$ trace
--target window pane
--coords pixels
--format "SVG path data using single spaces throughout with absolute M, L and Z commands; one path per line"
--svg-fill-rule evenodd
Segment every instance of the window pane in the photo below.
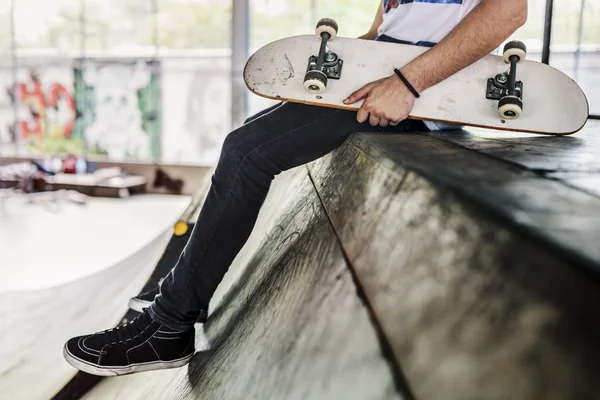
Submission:
M 231 63 L 229 55 L 197 56 L 192 57 L 181 57 L 175 56 L 162 59 L 162 83 L 163 87 L 162 100 L 163 129 L 162 138 L 163 149 L 162 160 L 167 163 L 178 163 L 200 165 L 216 165 L 223 140 L 231 128 L 231 88 L 230 67 Z
M 212 48 L 217 49 L 230 48 L 231 36 L 231 14 L 232 0 L 225 1 L 221 0 L 158 0 L 158 46 L 167 49 L 187 49 Z
M 284 37 L 312 33 L 314 30 L 313 26 L 316 22 L 311 5 L 313 0 L 250 0 L 250 24 L 251 28 L 250 47 L 254 49 L 258 48 L 266 44 Z
M 154 50 L 153 46 L 155 29 L 152 6 L 153 2 L 149 0 L 84 0 L 85 22 L 85 46 L 87 54 L 95 54 L 101 51 L 103 55 L 112 54 L 120 54 L 135 55 L 144 54 L 151 55 Z
M 14 0 L 14 11 L 15 29 L 17 46 L 21 49 L 43 49 L 47 52 L 52 51 L 53 53 L 72 54 L 79 52 L 81 48 L 80 21 L 80 0 Z
M 178 163 L 200 165 L 215 165 L 223 140 L 231 128 L 231 13 L 232 1 L 212 0 L 159 0 L 158 27 L 158 40 L 160 68 L 162 73 L 160 100 L 163 130 L 161 135 L 162 149 L 161 161 L 168 163 Z
M 561 70 L 577 81 L 582 88 L 588 98 L 591 114 L 600 114 L 600 23 L 600 0 L 554 0 L 553 26 L 550 62 L 552 66 Z
M 14 139 L 11 133 L 11 126 L 14 122 L 14 116 L 11 98 L 8 94 L 5 89 L 9 89 L 12 85 L 12 68 L 11 45 L 12 40 L 11 31 L 11 19 L 10 14 L 11 0 L 0 0 L 0 86 L 3 90 L 0 93 L 0 156 L 8 156 L 14 154 Z
M 375 1 L 353 0 L 335 0 L 331 1 L 325 0 L 319 0 L 317 3 L 317 20 L 324 17 L 332 18 L 337 22 L 340 36 L 351 37 L 358 37 L 367 33 L 371 27 L 379 7 L 379 2 Z M 305 33 L 313 33 L 315 28 L 311 26 L 307 28 Z
M 11 10 L 11 0 L 0 0 L 0 54 L 4 55 L 10 55 L 12 38 L 11 33 L 11 18 L 10 14 Z
M 525 25 L 517 30 L 508 40 L 519 40 L 525 43 L 527 47 L 527 59 L 540 62 L 543 45 L 543 40 L 545 20 L 545 14 L 546 0 L 528 0 L 528 19 Z

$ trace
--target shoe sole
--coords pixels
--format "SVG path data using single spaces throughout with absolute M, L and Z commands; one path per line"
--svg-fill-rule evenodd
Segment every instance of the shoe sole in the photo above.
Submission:
M 126 367 L 114 366 L 98 366 L 82 360 L 72 355 L 65 346 L 63 349 L 63 353 L 64 357 L 68 363 L 80 371 L 99 376 L 120 376 L 134 373 L 157 370 L 166 369 L 179 368 L 185 366 L 192 358 L 194 354 L 192 354 L 183 358 L 167 362 L 163 361 L 135 364 Z
M 143 308 L 148 308 L 152 302 L 139 299 L 140 298 L 132 297 L 134 298 L 130 298 L 128 306 L 130 309 L 135 311 L 141 313 L 143 312 Z

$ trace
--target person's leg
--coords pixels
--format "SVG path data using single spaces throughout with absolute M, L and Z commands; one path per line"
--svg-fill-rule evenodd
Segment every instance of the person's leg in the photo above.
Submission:
M 365 124 L 358 124 L 355 112 L 286 103 L 234 131 L 226 138 L 220 159 L 212 179 L 212 185 L 190 238 L 175 267 L 162 282 L 160 294 L 150 306 L 149 311 L 153 320 L 173 329 L 185 329 L 192 326 L 200 314 L 206 313 L 211 298 L 233 260 L 250 235 L 273 178 L 282 171 L 310 162 L 328 153 L 342 144 L 351 133 L 358 131 L 377 131 L 381 129 Z M 426 130 L 422 122 L 409 120 L 391 130 Z
M 261 117 L 266 114 L 285 104 L 284 102 L 280 102 L 278 103 L 273 105 L 267 108 L 262 110 L 255 114 L 247 118 L 244 122 L 244 124 L 250 123 L 251 122 L 260 117 Z
M 130 309 L 142 313 L 144 308 L 148 308 L 155 298 L 159 293 L 159 287 L 164 277 L 161 277 L 158 286 L 154 287 L 149 290 L 130 298 L 128 305 Z M 279 102 L 247 118 L 244 122 L 244 124 L 249 123 L 258 118 L 270 112 L 284 104 L 285 103 Z M 198 317 L 198 322 L 203 322 L 207 316 L 204 310 Z
M 147 370 L 179 367 L 189 362 L 194 352 L 194 324 L 201 313 L 206 312 L 211 297 L 230 265 L 250 234 L 274 176 L 285 170 L 313 161 L 341 145 L 351 133 L 358 131 L 365 132 L 382 130 L 366 124 L 357 124 L 355 112 L 287 103 L 275 107 L 231 133 L 224 142 L 220 159 L 213 175 L 211 187 L 191 236 L 176 265 L 161 284 L 160 294 L 145 312 L 126 325 L 94 334 L 72 338 L 64 346 L 64 356 L 69 363 L 82 371 L 99 375 L 118 375 Z M 385 130 L 404 131 L 427 130 L 421 121 L 406 120 L 396 127 Z

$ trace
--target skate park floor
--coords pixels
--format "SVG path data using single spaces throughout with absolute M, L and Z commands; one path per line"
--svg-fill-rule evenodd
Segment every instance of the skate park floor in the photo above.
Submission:
M 160 235 L 174 223 L 189 201 L 188 196 L 150 195 L 140 195 L 122 199 L 87 197 L 84 205 L 60 200 L 55 202 L 34 200 L 31 204 L 30 199 L 35 199 L 36 195 L 17 194 L 0 200 L 0 244 L 2 257 L 0 272 L 4 278 L 0 283 L 0 293 L 13 290 L 33 290 L 47 288 L 74 281 L 95 273 L 115 264 L 133 254 Z M 43 193 L 51 200 L 50 193 Z
M 173 225 L 190 200 L 189 196 L 143 194 L 124 199 L 87 198 L 84 205 L 63 201 L 49 202 L 35 200 L 33 204 L 28 201 L 35 196 L 5 192 L 0 200 L 0 331 L 0 357 L 3 361 L 0 370 L 0 399 L 49 399 L 77 372 L 63 359 L 60 348 L 66 339 L 84 331 L 104 329 L 115 324 L 126 310 L 129 297 L 138 290 L 154 267 L 172 233 Z

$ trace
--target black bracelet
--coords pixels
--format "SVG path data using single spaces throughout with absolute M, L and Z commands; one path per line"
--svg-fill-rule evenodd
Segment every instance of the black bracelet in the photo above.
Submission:
M 416 98 L 419 98 L 420 96 L 416 90 L 414 88 L 403 75 L 396 67 L 394 70 L 394 71 L 396 74 L 403 82 Z

